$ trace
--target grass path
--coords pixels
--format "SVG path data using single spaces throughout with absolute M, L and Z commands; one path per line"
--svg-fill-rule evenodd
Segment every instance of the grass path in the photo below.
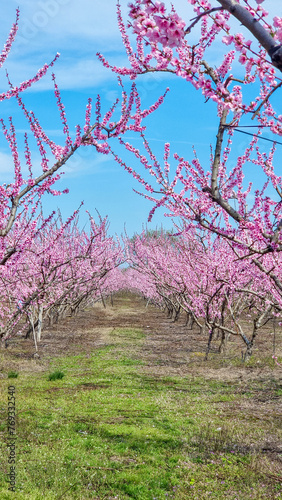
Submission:
M 250 366 L 243 367 L 232 353 L 223 359 L 214 352 L 207 363 L 203 361 L 204 344 L 196 332 L 187 332 L 183 323 L 173 324 L 159 311 L 145 305 L 141 299 L 130 296 L 121 296 L 104 311 L 99 305 L 75 318 L 68 318 L 54 329 L 48 328 L 43 336 L 39 359 L 32 358 L 32 343 L 25 340 L 24 348 L 19 340 L 1 352 L 0 433 L 1 439 L 0 498 L 21 500 L 118 499 L 159 500 L 168 499 L 282 499 L 282 480 L 281 371 L 270 363 L 268 351 L 264 357 L 256 355 Z M 7 478 L 9 470 L 7 444 L 7 404 L 8 388 L 15 385 L 16 409 L 16 493 L 9 492 Z M 11 370 L 19 373 L 18 378 L 7 378 Z M 49 379 L 49 375 L 58 372 L 62 378 Z

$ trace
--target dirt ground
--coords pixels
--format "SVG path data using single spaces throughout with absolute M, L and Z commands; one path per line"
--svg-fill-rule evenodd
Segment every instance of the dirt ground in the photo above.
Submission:
M 234 383 L 234 390 L 245 393 L 250 383 L 255 381 L 270 388 L 263 391 L 259 388 L 252 398 L 242 399 L 240 404 L 221 403 L 220 411 L 233 416 L 243 413 L 259 420 L 271 416 L 281 420 L 282 414 L 282 397 L 276 394 L 271 381 L 282 385 L 282 367 L 274 366 L 271 360 L 273 345 L 271 325 L 258 340 L 257 347 L 254 354 L 256 361 L 246 365 L 240 362 L 241 344 L 233 340 L 224 355 L 218 353 L 218 343 L 214 342 L 208 362 L 204 360 L 207 346 L 207 336 L 200 335 L 198 326 L 188 331 L 184 316 L 175 322 L 165 316 L 164 312 L 146 303 L 143 298 L 130 294 L 118 294 L 113 298 L 113 307 L 108 299 L 106 309 L 100 303 L 89 309 L 78 313 L 76 317 L 68 317 L 53 326 L 45 326 L 36 355 L 33 340 L 16 337 L 10 340 L 7 348 L 2 347 L 0 351 L 0 378 L 6 378 L 8 370 L 18 370 L 32 372 L 46 371 L 50 362 L 56 357 L 82 353 L 87 355 L 97 348 L 113 344 L 113 333 L 121 328 L 141 329 L 146 336 L 138 346 L 134 346 L 134 356 L 138 356 L 145 363 L 139 369 L 153 377 L 172 376 L 188 376 L 219 380 L 230 384 Z M 273 435 L 268 443 L 264 444 L 266 448 L 265 452 L 281 465 L 282 444 Z M 276 333 L 276 354 L 281 356 L 281 333 Z M 261 361 L 258 356 L 262 353 Z M 266 357 L 270 362 L 265 362 Z
M 52 326 L 44 326 L 41 341 L 38 345 L 38 356 L 35 352 L 33 340 L 16 337 L 9 340 L 7 348 L 1 347 L 1 351 L 4 356 L 3 366 L 0 366 L 0 378 L 4 370 L 22 369 L 39 371 L 46 368 L 51 359 L 69 354 L 87 353 L 99 348 L 113 343 L 111 335 L 115 329 L 124 328 L 140 328 L 146 336 L 139 354 L 146 363 L 145 370 L 157 376 L 182 375 L 191 374 L 229 381 L 241 380 L 245 381 L 260 377 L 273 377 L 278 380 L 282 380 L 282 367 L 274 370 L 270 363 L 269 367 L 259 357 L 260 353 L 265 357 L 271 358 L 273 351 L 272 325 L 267 327 L 261 336 L 259 334 L 254 354 L 257 363 L 245 364 L 240 362 L 242 346 L 239 339 L 230 341 L 225 355 L 218 353 L 219 341 L 213 343 L 208 361 L 204 361 L 207 345 L 207 335 L 201 335 L 197 326 L 190 330 L 186 327 L 184 314 L 176 323 L 168 318 L 163 311 L 151 305 L 147 305 L 143 298 L 132 294 L 121 293 L 114 296 L 112 305 L 108 299 L 106 308 L 100 303 L 96 303 L 94 307 L 80 312 L 75 316 L 66 318 Z M 281 345 L 282 335 L 281 331 L 276 333 L 276 352 L 278 356 L 282 353 Z

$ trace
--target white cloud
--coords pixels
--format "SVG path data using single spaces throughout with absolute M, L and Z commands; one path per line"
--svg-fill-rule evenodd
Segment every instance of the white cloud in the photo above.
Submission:
M 53 89 L 53 84 L 51 80 L 51 75 L 53 71 L 56 76 L 56 80 L 59 86 L 60 90 L 66 90 L 84 88 L 89 88 L 97 86 L 106 81 L 117 81 L 117 76 L 108 69 L 104 68 L 102 64 L 95 58 L 89 58 L 85 57 L 80 59 L 61 56 L 54 66 L 55 67 L 49 69 L 49 73 L 38 82 L 32 85 L 31 90 L 34 92 Z M 7 66 L 9 77 L 13 84 L 16 85 L 22 81 L 34 77 L 40 66 L 40 61 L 23 59 L 18 61 L 11 61 Z M 128 66 L 128 61 L 126 57 L 115 58 L 115 64 L 122 66 Z M 5 72 L 0 73 L 0 84 L 3 89 L 8 88 Z M 46 62 L 41 60 L 41 66 Z
M 98 154 L 93 148 L 82 148 L 76 152 L 76 153 L 67 163 L 63 170 L 65 173 L 62 180 L 66 179 L 79 177 L 80 178 L 85 175 L 90 176 L 99 174 L 103 172 L 108 174 L 117 170 L 117 167 L 112 157 L 107 155 Z
M 114 161 L 112 157 L 100 154 L 98 154 L 93 148 L 89 147 L 87 148 L 81 148 L 69 159 L 67 163 L 62 169 L 65 174 L 62 179 L 65 179 L 79 177 L 86 175 L 98 174 L 103 171 L 110 172 L 116 169 Z M 0 168 L 1 182 L 11 183 L 14 179 L 14 165 L 12 156 L 8 153 L 0 151 Z M 32 149 L 31 153 L 32 163 L 32 170 L 34 176 L 40 175 L 42 171 L 41 162 L 41 157 L 38 151 Z M 22 173 L 25 178 L 29 175 L 24 158 L 21 158 Z M 51 167 L 55 161 L 53 156 L 49 154 L 50 161 L 49 166 Z
M 0 152 L 0 172 L 2 179 L 3 177 L 6 179 L 10 178 L 14 171 L 14 167 L 13 160 L 11 154 L 2 152 Z
M 7 9 L 5 17 L 2 21 L 1 32 L 6 33 L 9 27 L 14 18 L 14 12 L 18 4 L 20 9 L 20 19 L 16 47 L 26 51 L 36 51 L 44 47 L 44 52 L 46 48 L 45 44 L 48 39 L 49 49 L 59 51 L 64 48 L 70 48 L 80 46 L 80 50 L 86 49 L 87 53 L 89 50 L 89 43 L 96 42 L 98 47 L 93 47 L 93 53 L 102 48 L 110 45 L 112 49 L 117 48 L 117 40 L 120 40 L 120 34 L 117 26 L 115 0 L 107 0 L 106 4 L 104 0 L 56 0 L 37 0 L 36 2 L 32 0 L 12 0 L 8 7 L 9 15 L 7 15 Z M 81 45 L 84 40 L 85 46 Z M 120 41 L 120 48 L 123 46 Z M 6 24 L 3 28 L 3 22 Z

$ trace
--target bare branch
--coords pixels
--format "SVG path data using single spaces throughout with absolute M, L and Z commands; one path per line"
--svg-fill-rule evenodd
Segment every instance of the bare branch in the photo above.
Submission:
M 231 206 L 220 194 L 218 184 L 218 175 L 221 158 L 222 145 L 223 141 L 223 137 L 226 124 L 226 119 L 228 114 L 228 110 L 224 109 L 220 122 L 216 139 L 216 143 L 215 152 L 212 170 L 211 185 L 211 191 L 210 195 L 214 201 L 222 207 L 232 218 L 238 222 L 242 221 L 243 217 L 234 209 Z
M 218 8 L 213 8 L 198 15 L 197 17 L 190 19 L 190 21 L 194 21 L 193 22 L 190 26 L 186 28 L 185 33 L 185 34 L 189 34 L 191 31 L 191 30 L 198 22 L 203 16 L 208 15 L 216 11 L 220 11 L 224 9 L 223 7 L 216 7 Z
M 282 86 L 282 80 L 280 83 L 275 86 L 263 100 L 256 110 L 255 111 L 252 117 L 252 120 L 254 120 L 254 119 L 258 114 L 263 105 L 268 101 L 270 97 L 278 88 Z

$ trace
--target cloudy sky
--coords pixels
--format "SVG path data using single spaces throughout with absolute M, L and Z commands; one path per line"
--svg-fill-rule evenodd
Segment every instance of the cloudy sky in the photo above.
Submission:
M 97 59 L 96 52 L 102 52 L 110 62 L 119 65 L 127 65 L 126 57 L 117 25 L 115 0 L 9 0 L 1 10 L 0 42 L 3 46 L 15 17 L 16 7 L 20 8 L 19 31 L 11 53 L 0 75 L 1 92 L 7 88 L 5 69 L 9 72 L 10 79 L 15 84 L 32 77 L 43 64 L 51 61 L 58 51 L 61 55 L 54 68 L 72 131 L 77 123 L 83 124 L 85 108 L 88 96 L 94 99 L 98 92 L 101 96 L 104 112 L 108 109 L 119 94 L 115 75 L 104 69 Z M 70 194 L 57 198 L 45 197 L 45 208 L 48 212 L 59 206 L 66 218 L 83 200 L 86 209 L 93 213 L 96 209 L 104 216 L 109 215 L 111 232 L 120 234 L 126 228 L 129 234 L 141 230 L 151 207 L 150 203 L 133 192 L 133 188 L 139 190 L 139 185 L 109 157 L 98 155 L 92 149 L 84 148 L 69 162 L 59 188 L 70 188 Z M 147 120 L 147 135 L 154 150 L 161 159 L 164 142 L 171 141 L 174 150 L 188 159 L 192 157 L 191 148 L 195 146 L 203 160 L 208 162 L 210 143 L 214 143 L 214 134 L 217 124 L 215 107 L 210 103 L 204 105 L 202 98 L 186 82 L 160 75 L 152 75 L 138 81 L 138 88 L 144 108 L 148 106 L 169 86 L 171 90 L 161 108 Z M 63 139 L 52 89 L 51 72 L 23 96 L 27 107 L 35 112 L 47 132 L 60 143 Z M 13 100 L 2 103 L 1 117 L 14 116 L 20 142 L 27 127 Z M 8 179 L 12 168 L 10 156 L 1 137 L 0 144 L 0 174 L 4 182 Z M 185 0 L 175 0 L 174 4 L 178 13 L 188 24 L 194 12 Z M 160 211 L 149 227 L 163 224 L 168 228 L 170 224 Z M 282 15 L 276 11 L 278 2 L 274 0 L 265 0 L 265 7 L 274 14 Z M 248 141 L 242 135 L 235 148 L 239 152 Z M 121 0 L 123 11 L 127 12 L 127 1 Z M 39 154 L 34 151 L 35 170 Z M 138 145 L 138 140 L 133 138 L 133 144 Z M 217 55 L 215 50 L 213 57 L 216 62 Z

